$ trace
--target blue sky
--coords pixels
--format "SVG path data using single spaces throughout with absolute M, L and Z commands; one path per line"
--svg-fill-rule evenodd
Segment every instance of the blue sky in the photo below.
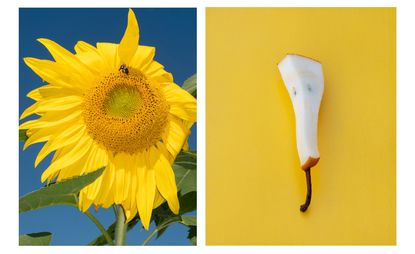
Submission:
M 126 27 L 128 9 L 25 9 L 19 9 L 19 114 L 34 102 L 25 95 L 30 91 L 42 84 L 42 80 L 24 64 L 22 57 L 33 57 L 43 59 L 52 59 L 48 51 L 35 39 L 40 38 L 50 38 L 72 52 L 77 41 L 82 40 L 94 45 L 97 42 L 110 42 L 119 43 Z M 134 9 L 140 28 L 140 44 L 157 47 L 155 59 L 164 65 L 167 71 L 172 73 L 177 84 L 181 85 L 185 79 L 196 72 L 196 9 L 151 9 Z M 84 214 L 69 206 L 56 206 L 26 213 L 19 215 L 19 234 L 44 231 L 53 232 L 52 245 L 85 245 L 100 233 L 95 226 Z M 20 142 L 19 151 L 19 192 L 20 196 L 43 186 L 40 180 L 40 175 L 50 162 L 51 155 L 46 159 L 35 169 L 33 165 L 37 154 L 42 146 L 38 144 L 30 147 L 25 151 L 21 151 L 24 143 Z M 150 241 L 149 245 L 188 245 L 187 234 L 187 228 L 179 224 L 175 224 L 168 229 L 162 237 Z M 127 235 L 127 245 L 139 245 L 154 227 L 152 224 L 148 233 L 138 225 Z M 100 209 L 97 214 L 92 208 L 91 212 L 107 227 L 114 222 L 114 215 L 112 209 Z M 196 126 L 193 126 L 189 143 L 191 148 L 196 150 Z

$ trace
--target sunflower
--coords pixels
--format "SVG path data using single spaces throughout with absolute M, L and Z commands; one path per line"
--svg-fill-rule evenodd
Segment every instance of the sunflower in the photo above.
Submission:
M 139 45 L 139 28 L 134 12 L 130 9 L 128 15 L 128 24 L 123 37 L 119 44 L 107 43 L 98 43 L 94 46 L 82 41 L 75 44 L 75 55 L 49 39 L 38 39 L 50 52 L 55 61 L 32 58 L 24 58 L 24 62 L 48 84 L 31 91 L 27 96 L 36 102 L 22 113 L 21 119 L 33 114 L 40 117 L 22 123 L 19 128 L 27 130 L 28 139 L 24 145 L 24 149 L 35 143 L 46 142 L 39 152 L 35 161 L 35 168 L 48 154 L 55 152 L 51 162 L 41 176 L 41 182 L 60 181 L 94 171 L 105 166 L 104 173 L 91 184 L 81 190 L 79 197 L 79 209 L 84 212 L 92 205 L 107 208 L 114 204 L 119 204 L 124 208 L 127 223 L 138 213 L 144 227 L 148 229 L 153 209 L 166 201 L 172 212 L 176 214 L 180 211 L 176 184 L 172 165 L 177 155 L 185 146 L 191 127 L 196 120 L 196 102 L 193 96 L 174 83 L 172 75 L 164 70 L 163 66 L 153 59 L 155 54 L 155 47 Z

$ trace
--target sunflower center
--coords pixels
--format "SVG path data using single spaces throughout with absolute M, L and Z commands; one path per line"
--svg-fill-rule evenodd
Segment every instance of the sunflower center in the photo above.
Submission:
M 143 101 L 138 90 L 134 87 L 118 86 L 113 89 L 108 96 L 108 98 L 104 106 L 108 115 L 117 118 L 128 119 L 132 117 L 139 110 L 143 103 Z
M 157 143 L 161 138 L 166 126 L 169 107 L 163 94 L 158 88 L 140 72 L 130 67 L 127 73 L 122 71 L 108 74 L 98 81 L 96 86 L 90 89 L 85 95 L 84 111 L 83 116 L 89 135 L 97 142 L 109 150 L 115 152 L 122 152 L 133 153 L 142 151 Z

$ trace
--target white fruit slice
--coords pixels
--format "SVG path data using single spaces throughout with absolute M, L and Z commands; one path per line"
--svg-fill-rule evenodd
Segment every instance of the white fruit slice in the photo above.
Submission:
M 324 78 L 321 63 L 308 57 L 292 54 L 288 54 L 278 65 L 283 80 L 288 91 L 294 108 L 296 120 L 296 135 L 297 147 L 300 159 L 302 169 L 306 170 L 316 165 L 320 157 L 317 145 L 317 137 L 318 115 L 324 88 Z

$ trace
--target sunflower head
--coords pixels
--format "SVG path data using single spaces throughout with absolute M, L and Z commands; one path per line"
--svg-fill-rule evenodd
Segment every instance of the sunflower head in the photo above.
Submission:
M 130 68 L 127 75 L 121 72 L 117 73 L 112 73 L 104 77 L 100 80 L 98 85 L 89 90 L 85 99 L 84 120 L 89 134 L 99 143 L 113 152 L 124 152 L 132 154 L 144 151 L 161 140 L 168 121 L 169 106 L 163 93 L 158 86 L 153 84 L 138 70 Z
M 31 58 L 24 58 L 25 63 L 48 84 L 31 91 L 28 96 L 36 102 L 22 113 L 21 119 L 33 114 L 38 115 L 37 119 L 26 121 L 20 125 L 20 129 L 26 129 L 29 137 L 23 148 L 35 143 L 46 142 L 39 152 L 35 162 L 36 167 L 48 154 L 55 152 L 52 161 L 42 175 L 42 181 L 62 180 L 94 171 L 102 166 L 106 167 L 104 173 L 94 182 L 80 191 L 79 206 L 82 211 L 86 211 L 91 205 L 108 207 L 114 204 L 122 204 L 129 222 L 138 213 L 145 228 L 148 228 L 153 209 L 165 201 L 176 215 L 179 211 L 175 178 L 171 167 L 174 159 L 184 146 L 192 125 L 196 120 L 196 101 L 192 96 L 173 82 L 172 75 L 164 70 L 163 66 L 154 60 L 155 48 L 139 45 L 139 28 L 134 12 L 129 10 L 127 28 L 119 44 L 107 43 L 98 43 L 94 46 L 80 40 L 75 46 L 75 55 L 49 39 L 38 39 L 52 54 L 54 61 Z

